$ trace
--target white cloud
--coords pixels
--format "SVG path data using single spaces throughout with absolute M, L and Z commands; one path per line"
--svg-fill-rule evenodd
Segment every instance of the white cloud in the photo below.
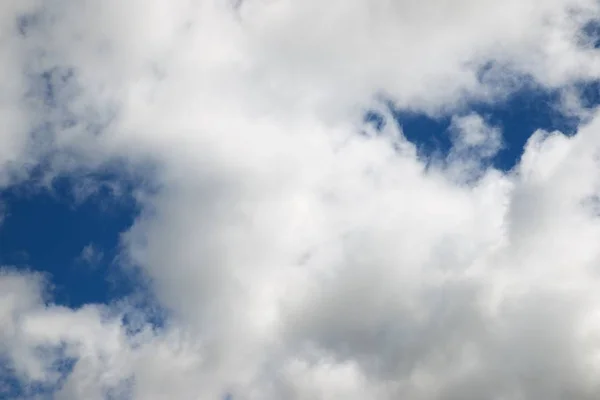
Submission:
M 88 245 L 84 246 L 78 258 L 79 261 L 83 262 L 88 265 L 94 267 L 98 265 L 102 260 L 104 256 L 103 252 L 95 247 L 93 243 L 89 243 Z
M 513 399 L 596 399 L 600 393 L 598 272 L 600 225 L 597 216 L 599 121 L 596 117 L 573 138 L 539 131 L 530 140 L 519 165 L 510 174 L 486 168 L 482 162 L 501 147 L 501 132 L 475 113 L 453 119 L 454 149 L 446 164 L 427 169 L 411 144 L 390 123 L 379 137 L 360 136 L 362 112 L 382 92 L 402 107 L 428 112 L 453 112 L 475 97 L 495 101 L 516 88 L 522 75 L 548 89 L 598 77 L 598 51 L 582 45 L 579 28 L 599 12 L 592 0 L 428 1 L 337 1 L 245 0 L 235 10 L 230 3 L 211 1 L 50 1 L 2 5 L 1 72 L 13 87 L 0 102 L 0 114 L 21 121 L 1 135 L 0 165 L 51 159 L 52 173 L 73 174 L 121 159 L 129 169 L 152 164 L 157 193 L 140 199 L 143 212 L 125 238 L 127 256 L 149 277 L 157 299 L 170 313 L 164 328 L 145 327 L 134 334 L 120 321 L 128 307 L 108 309 L 94 305 L 74 310 L 43 304 L 40 278 L 13 272 L 0 275 L 0 347 L 23 382 L 42 381 L 56 388 L 55 399 L 104 398 L 107 394 L 136 399 L 219 399 L 230 393 L 234 399 Z M 43 105 L 39 96 L 47 87 L 26 77 L 54 66 L 56 106 Z M 25 36 L 19 36 L 11 18 L 29 9 L 32 15 Z M 78 360 L 70 374 L 62 378 L 54 362 L 68 356 Z M 53 127 L 30 138 L 23 133 L 45 122 Z M 481 68 L 491 63 L 494 67 L 479 81 Z M 39 95 L 22 99 L 24 87 Z M 73 70 L 72 78 L 61 80 L 66 70 Z

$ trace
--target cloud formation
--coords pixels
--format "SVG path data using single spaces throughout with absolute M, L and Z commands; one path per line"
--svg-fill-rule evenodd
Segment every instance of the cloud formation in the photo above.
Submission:
M 152 313 L 128 301 L 70 309 L 51 304 L 44 277 L 5 268 L 0 276 L 0 352 L 29 399 L 49 392 L 55 399 L 360 399 L 463 400 L 596 399 L 600 395 L 599 198 L 600 117 L 590 111 L 575 137 L 540 130 L 530 138 L 519 164 L 510 172 L 494 170 L 487 161 L 503 146 L 501 127 L 488 125 L 484 116 L 466 112 L 471 101 L 498 102 L 525 84 L 564 91 L 569 112 L 579 112 L 571 86 L 600 78 L 600 54 L 581 30 L 600 13 L 593 0 L 544 0 L 318 1 L 314 0 L 174 1 L 12 1 L 0 5 L 0 71 L 6 86 L 0 97 L 0 185 L 10 185 L 40 164 L 50 176 L 91 173 L 116 163 L 150 181 L 157 190 L 139 197 L 142 213 L 123 238 L 123 268 L 138 268 L 148 280 L 152 294 L 168 315 L 163 325 L 151 325 Z M 392 122 L 381 99 L 407 110 L 451 116 L 452 151 L 441 163 L 424 161 Z M 364 112 L 376 109 L 389 121 L 379 132 L 363 125 Z

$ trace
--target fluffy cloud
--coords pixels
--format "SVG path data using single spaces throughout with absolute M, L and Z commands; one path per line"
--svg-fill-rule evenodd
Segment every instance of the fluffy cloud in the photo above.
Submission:
M 159 328 L 145 322 L 153 316 L 125 301 L 109 306 L 91 305 L 75 310 L 46 303 L 42 277 L 6 270 L 0 277 L 0 350 L 29 397 L 40 395 L 39 385 L 58 399 L 130 398 L 135 399 L 464 399 L 596 399 L 600 393 L 600 299 L 597 295 L 600 228 L 598 197 L 599 119 L 590 117 L 574 137 L 539 130 L 530 139 L 519 164 L 510 173 L 489 168 L 487 161 L 502 147 L 501 129 L 463 110 L 472 99 L 497 102 L 525 83 L 560 89 L 574 97 L 571 85 L 599 78 L 599 54 L 581 32 L 584 26 L 599 15 L 595 0 L 314 1 L 268 0 L 221 1 L 53 1 L 5 2 L 1 6 L 0 69 L 7 87 L 0 96 L 0 116 L 5 130 L 0 137 L 0 184 L 8 184 L 30 165 L 43 164 L 53 174 L 78 174 L 118 162 L 144 176 L 158 190 L 139 199 L 143 212 L 123 238 L 127 268 L 140 268 L 169 318 Z M 381 97 L 401 108 L 436 114 L 455 114 L 450 131 L 454 148 L 443 162 L 427 164 L 390 121 L 381 132 L 371 132 L 361 122 L 366 109 L 379 109 L 388 119 Z

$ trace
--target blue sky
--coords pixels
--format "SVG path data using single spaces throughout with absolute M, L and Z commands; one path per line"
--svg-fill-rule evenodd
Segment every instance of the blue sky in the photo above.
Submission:
M 116 196 L 105 187 L 81 200 L 75 197 L 72 180 L 58 178 L 53 184 L 51 192 L 34 181 L 26 181 L 18 185 L 2 191 L 1 196 L 5 215 L 0 234 L 0 259 L 3 265 L 13 265 L 20 269 L 33 269 L 47 274 L 54 287 L 52 291 L 54 300 L 59 304 L 77 308 L 88 303 L 106 303 L 127 293 L 131 290 L 122 271 L 117 267 L 118 261 L 120 234 L 131 226 L 137 214 L 135 200 L 127 193 Z M 85 247 L 94 250 L 85 258 Z

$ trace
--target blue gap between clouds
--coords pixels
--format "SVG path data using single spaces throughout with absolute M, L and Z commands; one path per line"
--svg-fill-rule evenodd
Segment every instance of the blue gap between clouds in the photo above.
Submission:
M 5 399 L 23 399 L 36 398 L 39 396 L 44 396 L 41 398 L 46 398 L 55 391 L 56 387 L 60 387 L 66 378 L 72 371 L 76 363 L 74 358 L 63 356 L 56 362 L 52 366 L 53 371 L 59 375 L 57 385 L 53 385 L 43 384 L 39 382 L 34 382 L 24 385 L 9 367 L 9 361 L 0 359 L 0 398 Z M 64 349 L 54 349 L 60 352 Z M 38 350 L 44 352 L 41 348 Z
M 585 25 L 582 30 L 582 45 L 592 47 L 596 49 L 600 48 L 600 21 L 592 20 Z
M 538 129 L 550 131 L 558 130 L 568 135 L 573 135 L 581 122 L 579 118 L 562 114 L 559 110 L 560 90 L 549 91 L 529 86 L 525 86 L 502 102 L 497 104 L 473 103 L 464 108 L 464 113 L 476 113 L 482 116 L 490 125 L 500 127 L 503 132 L 504 147 L 493 160 L 493 166 L 504 171 L 512 169 L 518 162 L 522 154 L 524 146 L 531 135 Z M 390 101 L 388 106 L 395 123 L 401 127 L 406 138 L 417 147 L 419 155 L 425 159 L 447 156 L 452 146 L 448 130 L 452 117 L 447 115 L 436 118 L 420 113 L 395 108 Z M 575 90 L 581 95 L 583 106 L 590 108 L 600 104 L 600 81 L 576 85 Z M 368 111 L 363 119 L 377 130 L 381 130 L 388 121 L 378 111 Z
M 55 179 L 52 191 L 41 188 L 31 181 L 0 191 L 0 201 L 3 205 L 5 216 L 0 226 L 0 265 L 15 267 L 22 270 L 31 270 L 49 274 L 49 280 L 54 289 L 52 292 L 54 303 L 71 307 L 79 307 L 88 303 L 106 303 L 131 293 L 133 284 L 125 273 L 116 266 L 115 259 L 119 252 L 119 234 L 131 226 L 139 211 L 130 190 L 116 197 L 105 183 L 112 183 L 118 178 L 110 175 L 93 177 L 98 185 L 97 191 L 79 203 L 75 201 L 73 187 L 74 182 L 66 178 Z M 90 244 L 101 254 L 91 264 L 81 258 L 82 250 Z

